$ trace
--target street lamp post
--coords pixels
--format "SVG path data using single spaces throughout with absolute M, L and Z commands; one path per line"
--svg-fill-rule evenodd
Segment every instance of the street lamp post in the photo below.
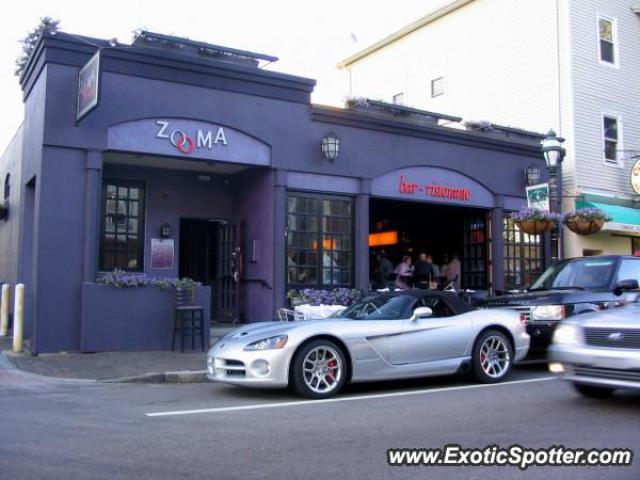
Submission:
M 561 165 L 565 155 L 566 151 L 562 146 L 564 139 L 557 136 L 554 130 L 550 130 L 541 143 L 543 152 L 549 173 L 550 185 L 550 208 L 552 212 L 561 213 L 562 193 L 562 170 Z M 552 234 L 552 258 L 554 262 L 563 259 L 563 226 L 559 223 L 554 230 Z

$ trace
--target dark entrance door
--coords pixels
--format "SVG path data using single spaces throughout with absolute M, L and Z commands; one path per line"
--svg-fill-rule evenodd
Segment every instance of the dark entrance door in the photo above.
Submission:
M 215 319 L 215 293 L 217 274 L 217 258 L 218 250 L 217 246 L 218 238 L 217 234 L 219 222 L 199 219 L 181 219 L 180 226 L 179 269 L 179 276 L 191 278 L 196 281 L 211 287 L 212 295 L 211 316 Z
M 217 245 L 218 249 L 217 260 L 217 287 L 216 291 L 217 305 L 217 320 L 222 322 L 231 323 L 238 323 L 240 319 L 240 280 L 242 264 L 242 255 L 240 247 L 238 222 L 220 222 L 217 234 Z
M 478 212 L 467 216 L 464 220 L 464 247 L 462 261 L 462 287 L 470 289 L 488 289 L 488 254 L 489 237 L 490 231 L 487 227 L 488 224 L 487 219 L 488 215 L 482 212 Z
M 236 222 L 217 220 L 181 219 L 180 228 L 180 254 L 179 277 L 188 277 L 211 287 L 212 293 L 211 320 L 218 322 L 238 323 L 240 319 L 240 279 L 242 259 L 239 243 L 239 230 Z

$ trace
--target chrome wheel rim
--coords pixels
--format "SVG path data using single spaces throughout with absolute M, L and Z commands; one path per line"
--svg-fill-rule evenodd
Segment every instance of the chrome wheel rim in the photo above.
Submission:
M 337 351 L 330 347 L 326 346 L 318 346 L 309 351 L 302 362 L 303 376 L 306 386 L 312 391 L 316 393 L 326 394 L 334 390 L 339 383 L 343 373 L 343 363 Z
M 510 364 L 511 359 L 509 347 L 504 338 L 497 336 L 490 336 L 482 343 L 479 356 L 480 363 L 484 373 L 493 378 L 499 378 L 505 374 Z

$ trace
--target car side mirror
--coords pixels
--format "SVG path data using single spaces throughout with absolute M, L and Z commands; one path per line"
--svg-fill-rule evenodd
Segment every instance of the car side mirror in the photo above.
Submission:
M 428 318 L 432 316 L 433 316 L 433 311 L 431 308 L 427 307 L 419 307 L 414 310 L 413 315 L 413 319 L 415 320 L 424 318 Z
M 613 293 L 617 296 L 621 295 L 623 292 L 631 290 L 636 290 L 640 288 L 637 280 L 633 279 L 626 279 L 618 282 L 614 285 L 613 289 Z

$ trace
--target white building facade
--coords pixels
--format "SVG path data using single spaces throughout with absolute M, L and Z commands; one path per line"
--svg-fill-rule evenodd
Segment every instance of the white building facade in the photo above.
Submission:
M 564 139 L 567 152 L 563 166 L 564 210 L 592 206 L 606 210 L 613 219 L 600 233 L 584 237 L 565 231 L 565 256 L 640 253 L 640 199 L 631 186 L 631 171 L 640 151 L 640 2 L 636 0 L 456 0 L 344 60 L 340 65 L 348 74 L 347 95 L 395 102 L 422 109 L 456 115 L 472 121 L 488 121 L 524 129 L 544 132 L 552 128 Z

